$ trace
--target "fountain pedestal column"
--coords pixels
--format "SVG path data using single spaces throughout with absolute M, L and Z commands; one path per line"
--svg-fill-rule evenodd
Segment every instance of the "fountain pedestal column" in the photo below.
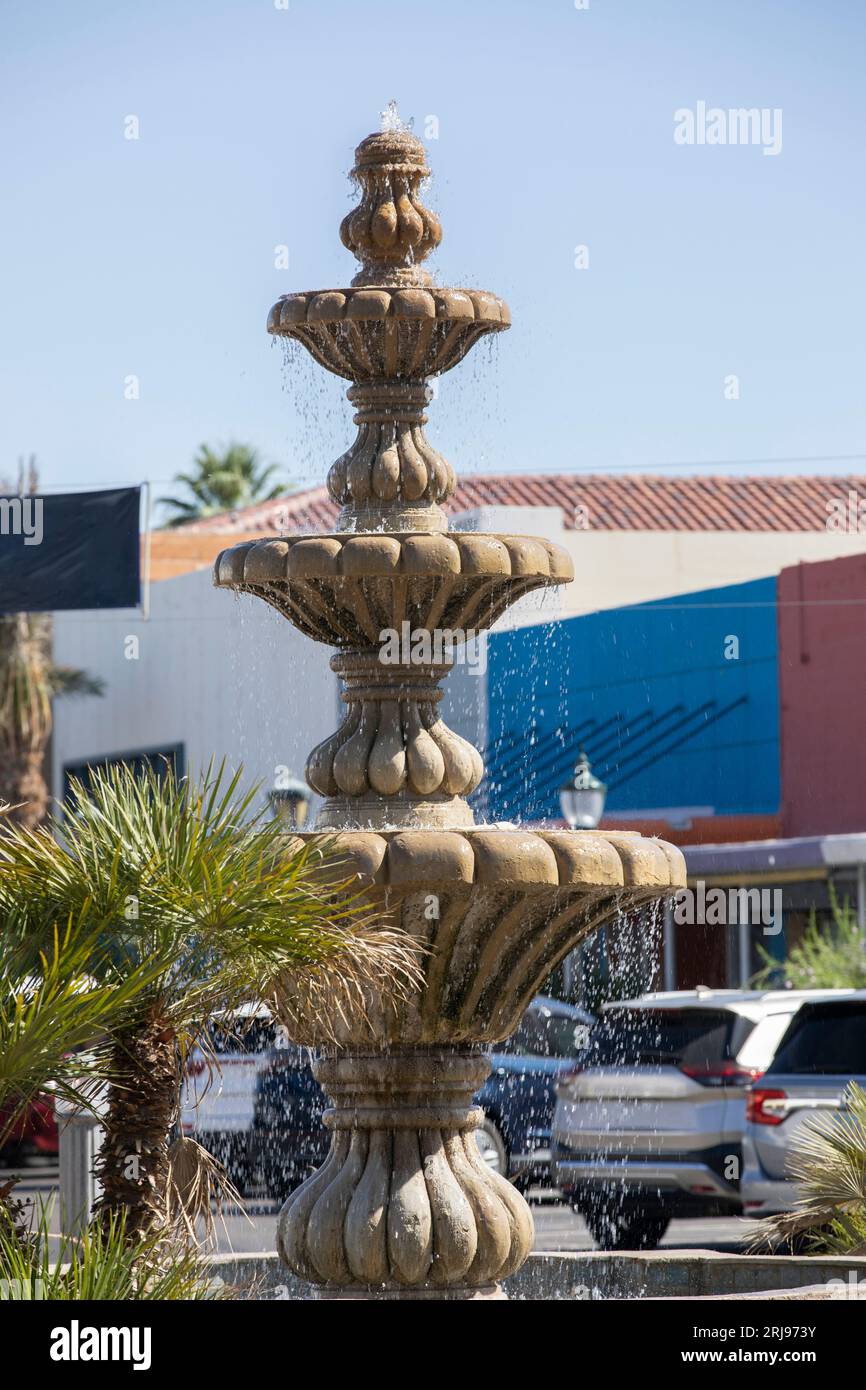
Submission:
M 281 1257 L 298 1275 L 318 1286 L 320 1298 L 362 1298 L 366 1297 L 470 1299 L 503 1297 L 497 1283 L 521 1265 L 531 1249 L 534 1228 L 528 1206 L 512 1184 L 492 1171 L 480 1157 L 473 1133 L 484 1117 L 471 1098 L 491 1070 L 486 1056 L 477 1049 L 428 1048 L 387 1053 L 343 1052 L 320 1059 L 312 1069 L 335 1103 L 324 1119 L 333 1136 L 326 1164 L 291 1196 L 280 1215 L 278 1241 Z

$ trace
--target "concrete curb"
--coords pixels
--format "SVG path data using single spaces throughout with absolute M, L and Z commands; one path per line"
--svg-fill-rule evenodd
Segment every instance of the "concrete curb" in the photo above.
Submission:
M 712 1251 L 660 1251 L 644 1252 L 533 1252 L 522 1269 L 504 1283 L 509 1298 L 516 1301 L 577 1300 L 798 1298 L 815 1299 L 866 1298 L 866 1259 L 840 1256 L 774 1256 L 729 1254 Z M 216 1275 L 253 1298 L 303 1300 L 309 1297 L 309 1287 L 288 1273 L 275 1252 L 259 1254 L 217 1255 L 209 1260 Z

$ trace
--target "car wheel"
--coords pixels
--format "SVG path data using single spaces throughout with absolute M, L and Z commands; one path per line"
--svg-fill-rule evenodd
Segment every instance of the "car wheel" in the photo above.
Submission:
M 669 1215 L 657 1210 L 623 1211 L 613 1209 L 605 1204 L 588 1209 L 579 1209 L 598 1248 L 608 1251 L 643 1250 L 656 1249 L 670 1222 Z
M 501 1135 L 495 1124 L 489 1118 L 485 1118 L 482 1124 L 474 1132 L 478 1149 L 484 1163 L 493 1171 L 507 1177 L 507 1155 L 505 1145 Z

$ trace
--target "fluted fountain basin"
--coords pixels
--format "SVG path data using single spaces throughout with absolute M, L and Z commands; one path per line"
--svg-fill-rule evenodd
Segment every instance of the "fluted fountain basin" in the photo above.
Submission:
M 508 306 L 497 296 L 488 292 L 455 288 L 390 288 L 379 286 L 363 286 L 288 294 L 271 308 L 267 325 L 269 334 L 298 340 L 322 366 L 333 373 L 356 382 L 399 378 L 421 380 L 454 368 L 481 337 L 507 329 L 511 322 Z
M 473 1133 L 484 1117 L 471 1099 L 490 1071 L 486 1048 L 509 1035 L 541 982 L 564 955 L 604 922 L 672 892 L 686 883 L 683 855 L 672 845 L 625 832 L 528 831 L 482 827 L 459 830 L 360 831 L 337 834 L 328 842 L 334 854 L 323 863 L 331 882 L 353 879 L 364 887 L 380 919 L 401 928 L 418 943 L 423 984 L 411 994 L 368 995 L 356 1010 L 321 1008 L 315 1020 L 306 1010 L 296 1040 L 323 1052 L 312 1069 L 334 1103 L 323 1119 L 332 1136 L 329 1154 L 322 1167 L 290 1196 L 279 1215 L 277 1243 L 284 1264 L 318 1287 L 319 1298 L 502 1298 L 502 1283 L 525 1261 L 534 1239 L 530 1209 L 511 1183 L 483 1163 Z
M 272 538 L 243 542 L 220 552 L 214 564 L 214 585 L 262 597 L 307 635 L 334 647 L 364 648 L 377 643 L 382 629 L 399 630 L 404 620 L 417 629 L 479 630 L 488 628 L 519 598 L 532 591 L 565 583 L 573 579 L 573 564 L 567 551 L 554 543 L 532 537 L 459 532 L 342 534 Z
M 327 838 L 331 855 L 325 872 L 336 881 L 351 879 L 364 886 L 373 909 L 403 929 L 418 943 L 424 983 L 419 993 L 370 1008 L 365 1022 L 323 1017 L 305 1027 L 303 1042 L 315 1047 L 344 1039 L 355 1047 L 369 1043 L 406 1046 L 490 1045 L 510 1035 L 539 986 L 567 953 L 606 922 L 669 895 L 687 884 L 682 852 L 670 843 L 622 831 L 519 830 L 476 827 L 457 830 L 346 831 Z M 311 831 L 301 840 L 323 839 Z

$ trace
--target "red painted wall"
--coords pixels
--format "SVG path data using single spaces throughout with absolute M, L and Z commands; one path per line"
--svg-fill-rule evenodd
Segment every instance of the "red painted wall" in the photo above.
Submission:
M 791 836 L 866 830 L 866 554 L 824 562 L 803 564 L 781 571 L 778 581 L 779 676 L 781 709 L 781 737 L 782 835 Z

